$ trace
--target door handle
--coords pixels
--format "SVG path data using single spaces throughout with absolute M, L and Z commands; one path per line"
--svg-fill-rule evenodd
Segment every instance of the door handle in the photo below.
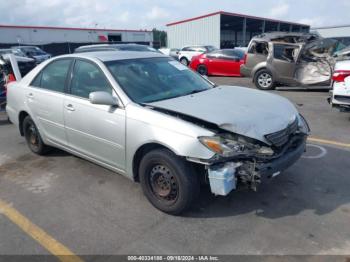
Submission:
M 34 97 L 33 93 L 28 93 L 30 94 L 27 94 L 28 99 L 29 98 L 33 98 Z
M 65 106 L 66 109 L 70 111 L 75 111 L 75 109 L 72 104 L 69 104 Z

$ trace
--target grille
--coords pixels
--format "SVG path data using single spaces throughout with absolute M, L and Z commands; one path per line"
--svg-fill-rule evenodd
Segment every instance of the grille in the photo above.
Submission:
M 298 127 L 298 118 L 296 118 L 294 122 L 288 125 L 287 128 L 284 129 L 280 131 L 266 135 L 265 136 L 266 139 L 275 146 L 280 147 L 287 143 L 289 140 L 291 135 L 295 133 L 297 131 Z

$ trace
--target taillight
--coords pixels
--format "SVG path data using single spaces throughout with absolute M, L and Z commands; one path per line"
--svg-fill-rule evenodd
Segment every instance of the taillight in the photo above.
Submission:
M 247 58 L 247 53 L 245 53 L 244 56 L 244 64 L 246 64 Z
M 9 73 L 11 74 L 8 74 L 5 85 L 4 84 L 5 90 L 5 95 L 7 92 L 8 84 L 12 82 L 16 81 L 16 79 L 14 75 L 15 74 Z
M 333 81 L 338 82 L 344 82 L 346 77 L 350 76 L 350 70 L 336 70 L 333 74 L 332 79 Z

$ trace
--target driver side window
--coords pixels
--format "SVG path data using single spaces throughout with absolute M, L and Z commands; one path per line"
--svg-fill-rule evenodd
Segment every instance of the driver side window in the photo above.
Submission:
M 84 61 L 80 60 L 77 60 L 74 66 L 73 75 L 70 86 L 70 91 L 72 95 L 88 99 L 90 93 L 98 91 L 103 91 L 112 94 L 112 89 L 110 85 L 102 71 L 95 65 L 89 62 Z

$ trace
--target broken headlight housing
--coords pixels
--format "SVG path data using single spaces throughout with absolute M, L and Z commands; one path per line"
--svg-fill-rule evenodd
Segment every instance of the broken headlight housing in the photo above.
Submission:
M 221 156 L 225 157 L 229 157 L 239 155 L 249 155 L 272 156 L 275 152 L 269 147 L 261 145 L 261 143 L 252 139 L 246 138 L 240 136 L 228 134 L 219 135 L 208 137 L 198 137 L 199 141 L 210 150 L 215 153 Z
M 305 134 L 309 134 L 310 132 L 310 128 L 305 118 L 300 114 L 298 114 L 298 130 L 303 133 Z

